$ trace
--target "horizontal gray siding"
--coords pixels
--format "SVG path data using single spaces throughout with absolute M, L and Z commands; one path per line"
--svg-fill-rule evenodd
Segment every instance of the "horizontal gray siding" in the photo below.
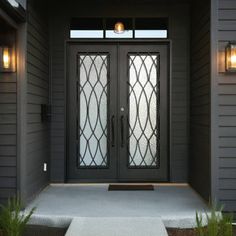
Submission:
M 49 163 L 49 150 L 50 146 L 49 131 L 49 125 L 46 123 L 42 123 L 41 118 L 41 104 L 49 104 L 49 45 L 47 17 L 45 13 L 45 9 L 43 9 L 39 2 L 31 0 L 28 4 L 27 38 L 27 119 L 26 150 L 26 176 L 25 191 L 28 199 L 30 199 L 49 183 L 49 174 L 43 172 L 43 162 Z
M 163 4 L 151 6 L 150 4 L 143 5 L 139 4 L 116 7 L 116 3 L 112 4 L 107 3 L 105 8 L 101 3 L 95 7 L 78 5 L 78 2 L 72 1 L 70 5 L 67 5 L 67 12 L 64 11 L 64 5 L 57 2 L 52 1 L 50 13 L 50 31 L 51 35 L 50 40 L 51 55 L 52 97 L 52 112 L 51 135 L 51 180 L 54 182 L 64 182 L 66 173 L 65 170 L 66 157 L 65 152 L 65 130 L 65 105 L 66 101 L 65 67 L 65 40 L 68 39 L 70 18 L 77 16 L 116 16 L 139 16 L 148 17 L 169 16 L 170 22 L 169 36 L 172 41 L 172 57 L 171 100 L 171 116 L 172 120 L 171 127 L 171 148 L 172 150 L 170 160 L 171 166 L 170 173 L 172 182 L 188 182 L 188 160 L 189 138 L 189 53 L 189 6 L 184 4 L 177 4 L 169 5 Z M 55 3 L 58 7 L 55 13 Z
M 236 212 L 236 78 L 235 74 L 233 75 L 229 75 L 222 73 L 218 73 L 218 102 L 219 100 L 218 109 L 219 112 L 218 117 L 219 138 L 218 157 L 218 176 L 219 180 L 218 193 L 218 197 L 220 202 L 225 205 L 225 210 L 230 211 Z M 232 40 L 236 40 L 236 2 L 233 0 L 218 0 L 219 5 L 218 14 L 219 19 L 218 24 L 218 47 L 220 52 L 223 52 L 226 45 L 228 41 Z
M 13 197 L 16 193 L 16 167 L 17 169 L 16 162 L 16 121 L 17 117 L 16 98 L 16 88 L 17 84 L 16 81 L 16 73 L 0 73 L 0 204 L 5 203 L 8 197 Z
M 209 200 L 210 192 L 210 115 L 210 3 L 205 1 L 196 1 L 192 4 L 191 19 L 191 76 L 190 89 L 191 93 L 190 102 L 191 111 L 190 116 L 190 165 L 190 184 L 207 200 Z
M 0 204 L 5 203 L 8 198 L 13 196 L 16 194 L 17 186 L 17 152 L 16 148 L 17 128 L 17 73 L 0 73 Z M 16 31 L 12 28 L 5 28 L 0 28 L 0 33 L 1 43 L 9 43 L 14 46 L 15 40 Z

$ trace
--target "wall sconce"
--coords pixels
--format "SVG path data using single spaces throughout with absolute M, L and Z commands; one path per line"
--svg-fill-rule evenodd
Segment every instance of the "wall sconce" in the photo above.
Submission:
M 3 46 L 5 47 L 0 47 L 0 72 L 15 72 L 15 51 L 14 49 L 10 47 L 7 47 Z
M 236 72 L 236 41 L 233 41 L 228 43 L 225 49 L 225 68 L 226 72 Z
M 124 33 L 125 29 L 124 24 L 121 22 L 117 22 L 114 27 L 114 32 L 118 34 Z

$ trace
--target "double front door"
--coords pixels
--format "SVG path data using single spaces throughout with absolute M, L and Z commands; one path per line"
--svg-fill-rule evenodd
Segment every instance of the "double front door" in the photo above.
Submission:
M 123 182 L 168 181 L 168 65 L 168 46 L 164 44 L 141 44 L 137 43 L 101 44 L 77 44 L 73 43 L 68 46 L 67 70 L 68 68 L 67 85 L 67 172 L 68 181 L 83 182 Z

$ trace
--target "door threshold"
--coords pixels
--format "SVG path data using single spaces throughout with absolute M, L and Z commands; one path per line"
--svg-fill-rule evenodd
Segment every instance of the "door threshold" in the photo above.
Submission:
M 107 182 L 109 183 L 51 183 L 50 186 L 83 186 L 106 186 L 111 184 L 116 185 L 146 185 L 161 186 L 178 187 L 187 187 L 190 185 L 187 183 L 158 183 L 154 182 L 142 183 L 128 183 L 130 182 L 122 183 L 111 183 Z

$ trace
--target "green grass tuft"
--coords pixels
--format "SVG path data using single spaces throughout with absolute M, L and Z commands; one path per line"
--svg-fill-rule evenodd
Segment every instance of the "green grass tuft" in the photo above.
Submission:
M 35 208 L 32 208 L 30 212 L 26 215 L 25 215 L 21 213 L 22 205 L 20 200 L 17 196 L 13 198 L 8 200 L 8 202 L 6 206 L 0 206 L 0 227 L 6 236 L 21 236 L 27 224 L 35 210 Z
M 197 236 L 232 236 L 233 234 L 233 229 L 232 224 L 233 220 L 233 216 L 229 214 L 227 215 L 223 214 L 222 215 L 223 207 L 218 210 L 216 204 L 212 204 L 211 210 L 210 214 L 205 213 L 207 222 L 206 226 L 203 225 L 203 218 L 202 214 L 200 214 L 196 213 L 196 218 L 197 228 L 195 229 L 196 233 Z

